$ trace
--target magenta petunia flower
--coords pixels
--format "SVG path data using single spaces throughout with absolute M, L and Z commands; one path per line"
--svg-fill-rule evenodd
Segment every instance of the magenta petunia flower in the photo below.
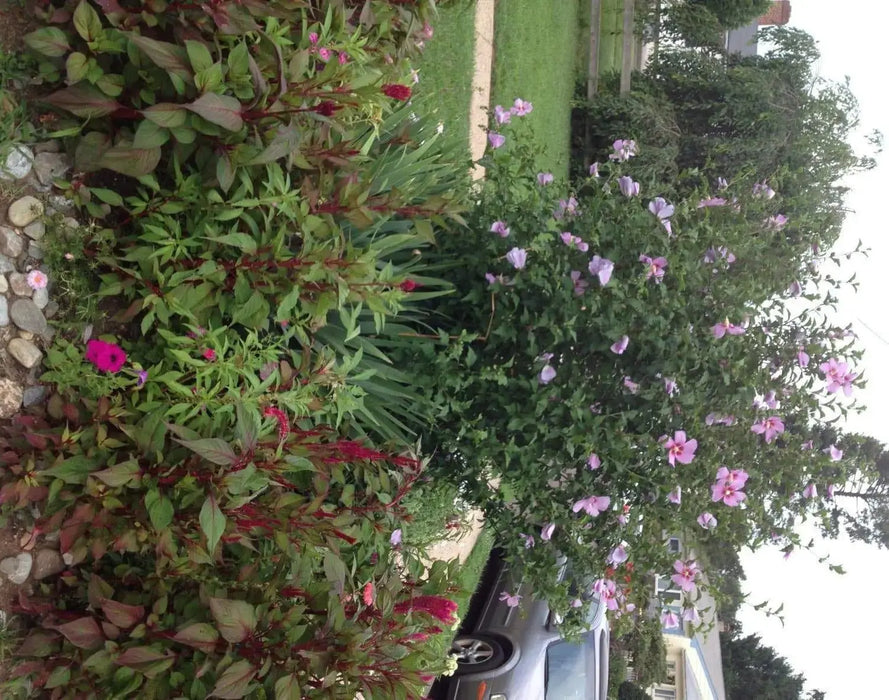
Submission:
M 677 461 L 682 464 L 688 464 L 693 461 L 698 444 L 697 440 L 693 439 L 687 439 L 685 431 L 679 430 L 674 433 L 674 437 L 662 436 L 661 441 L 662 446 L 667 450 L 667 456 L 669 464 L 674 467 Z
M 120 371 L 127 359 L 127 355 L 121 347 L 116 344 L 98 340 L 90 340 L 86 345 L 85 359 L 91 363 L 100 371 L 114 373 Z
M 629 339 L 627 335 L 624 335 L 617 341 L 611 345 L 610 350 L 614 353 L 619 355 L 624 353 L 627 348 L 629 343 Z

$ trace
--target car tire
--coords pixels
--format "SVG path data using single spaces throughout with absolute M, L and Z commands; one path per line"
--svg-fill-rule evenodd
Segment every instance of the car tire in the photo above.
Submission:
M 453 641 L 450 654 L 457 659 L 458 665 L 454 675 L 461 675 L 492 670 L 502 665 L 506 659 L 506 653 L 502 644 L 495 638 L 480 634 L 458 635 Z

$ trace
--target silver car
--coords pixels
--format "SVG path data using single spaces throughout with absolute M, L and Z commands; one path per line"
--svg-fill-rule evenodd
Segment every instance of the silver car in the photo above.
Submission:
M 446 700 L 605 700 L 607 693 L 609 658 L 609 630 L 604 608 L 598 598 L 590 598 L 589 629 L 577 643 L 561 639 L 558 623 L 545 601 L 535 600 L 530 590 L 514 581 L 502 560 L 493 560 L 492 583 L 470 631 L 463 630 L 454 640 L 452 650 L 459 667 L 443 692 Z M 518 607 L 510 607 L 500 599 L 502 593 L 513 594 L 518 589 L 523 596 Z M 569 567 L 563 566 L 559 576 L 571 578 Z

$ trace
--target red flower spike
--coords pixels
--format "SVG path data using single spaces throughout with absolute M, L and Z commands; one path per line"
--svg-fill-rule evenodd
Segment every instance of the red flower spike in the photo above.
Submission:
M 401 101 L 406 101 L 410 99 L 412 94 L 411 88 L 407 86 L 398 84 L 384 84 L 381 89 L 384 94 L 389 97 Z

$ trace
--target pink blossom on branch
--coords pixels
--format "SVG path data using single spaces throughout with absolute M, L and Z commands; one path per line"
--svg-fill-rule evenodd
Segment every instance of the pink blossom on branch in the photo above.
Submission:
M 525 249 L 514 247 L 506 254 L 506 259 L 516 269 L 524 269 L 527 259 L 527 253 Z
M 546 541 L 550 541 L 556 527 L 554 523 L 548 523 L 542 527 L 540 536 L 541 540 Z
M 684 561 L 680 560 L 676 560 L 673 567 L 675 572 L 670 578 L 683 592 L 692 592 L 696 590 L 696 579 L 700 574 L 700 570 L 694 560 Z
M 494 222 L 491 226 L 489 230 L 490 232 L 495 233 L 504 238 L 510 236 L 510 229 L 504 221 L 499 220 Z
M 713 335 L 716 339 L 720 339 L 728 333 L 730 335 L 742 335 L 747 331 L 743 326 L 737 326 L 726 319 L 714 325 L 711 329 Z
M 668 501 L 673 504 L 677 505 L 681 504 L 682 495 L 682 491 L 681 486 L 677 485 L 668 495 Z
M 678 628 L 682 625 L 679 618 L 672 610 L 666 610 L 662 612 L 660 619 L 663 629 L 671 629 Z
M 677 430 L 672 438 L 665 435 L 660 438 L 660 443 L 667 451 L 667 458 L 670 465 L 674 467 L 677 461 L 682 464 L 688 464 L 693 461 L 698 444 L 697 439 L 688 439 L 685 431 Z
M 597 276 L 601 285 L 604 286 L 610 281 L 614 267 L 614 263 L 610 260 L 606 258 L 602 258 L 598 255 L 594 255 L 588 266 L 590 274 Z
M 502 147 L 505 143 L 505 137 L 501 134 L 494 132 L 488 132 L 488 140 L 490 145 L 492 149 L 496 149 Z
M 710 512 L 705 512 L 700 514 L 697 519 L 697 523 L 705 530 L 711 530 L 716 528 L 718 523 L 717 519 Z
M 624 335 L 617 341 L 611 345 L 610 350 L 614 353 L 619 355 L 624 353 L 628 346 L 629 340 L 628 336 Z
M 763 435 L 766 443 L 771 443 L 780 434 L 784 432 L 785 428 L 784 424 L 780 417 L 776 416 L 770 416 L 754 424 L 751 428 L 751 432 Z
M 646 265 L 646 280 L 650 279 L 654 277 L 656 283 L 660 283 L 663 279 L 668 262 L 665 257 L 660 257 L 652 258 L 643 254 L 639 256 L 639 261 Z
M 610 497 L 604 496 L 592 496 L 577 501 L 572 505 L 572 510 L 575 514 L 582 510 L 589 515 L 595 517 L 610 507 Z

